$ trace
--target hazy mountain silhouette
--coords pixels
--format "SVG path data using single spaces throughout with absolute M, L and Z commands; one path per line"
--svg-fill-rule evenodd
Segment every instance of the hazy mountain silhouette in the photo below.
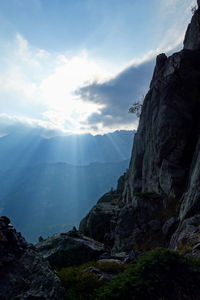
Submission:
M 39 235 L 47 236 L 57 232 L 70 230 L 73 225 L 78 225 L 81 219 L 103 193 L 115 186 L 118 178 L 128 167 L 128 162 L 130 157 L 133 137 L 133 131 L 118 131 L 113 133 L 101 136 L 83 135 L 79 135 L 46 139 L 39 136 L 19 134 L 11 135 L 0 138 L 0 147 L 1 151 L 0 162 L 1 167 L 0 176 L 1 185 L 0 188 L 0 213 L 9 216 L 16 227 L 29 241 L 36 242 Z

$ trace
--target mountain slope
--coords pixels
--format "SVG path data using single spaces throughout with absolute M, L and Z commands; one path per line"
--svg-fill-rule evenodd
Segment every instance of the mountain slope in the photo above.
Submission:
M 65 163 L 49 164 L 40 164 L 34 167 L 5 172 L 0 178 L 1 183 L 0 194 L 0 201 L 1 213 L 11 218 L 14 226 L 30 241 L 35 242 L 40 235 L 47 236 L 62 231 L 66 231 L 77 225 L 86 212 L 92 207 L 101 194 L 115 186 L 117 179 L 121 173 L 125 171 L 128 166 L 128 160 L 117 163 L 94 163 L 87 166 L 73 166 Z

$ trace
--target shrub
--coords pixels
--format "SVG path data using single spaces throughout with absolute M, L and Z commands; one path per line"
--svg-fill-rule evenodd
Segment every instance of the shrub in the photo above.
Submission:
M 108 273 L 117 274 L 123 271 L 127 268 L 127 265 L 123 263 L 113 261 L 103 260 L 101 261 L 100 261 L 96 263 L 96 267 L 103 272 Z
M 88 263 L 89 264 L 85 264 L 78 267 L 69 267 L 61 269 L 58 273 L 58 274 L 65 289 L 66 293 L 66 299 L 71 300 L 82 300 L 89 299 L 93 295 L 93 291 L 97 288 L 98 288 L 102 285 L 98 278 L 95 274 L 83 271 L 90 266 L 92 265 Z
M 169 250 L 159 248 L 161 249 L 156 249 L 149 252 L 138 260 L 137 264 L 131 265 L 122 273 L 99 290 L 95 299 L 102 300 L 119 300 L 158 300 L 162 299 L 167 300 L 177 300 L 188 299 L 195 300 L 200 299 L 200 288 L 199 284 L 200 280 L 200 262 L 193 257 L 180 255 L 179 253 Z
M 94 262 L 90 262 L 79 266 L 67 267 L 60 270 L 58 274 L 64 287 L 66 291 L 66 298 L 69 300 L 85 300 L 94 299 L 95 295 L 96 289 L 104 285 L 105 281 L 99 281 L 98 277 L 93 273 L 84 271 L 88 268 L 92 266 L 98 269 L 103 272 L 108 273 L 116 274 L 123 271 L 127 267 L 123 263 L 119 263 L 111 261 L 111 262 L 105 260 L 105 261 Z

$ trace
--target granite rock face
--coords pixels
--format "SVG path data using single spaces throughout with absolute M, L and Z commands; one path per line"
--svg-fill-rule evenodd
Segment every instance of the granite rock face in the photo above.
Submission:
M 10 223 L 9 219 L 5 217 L 1 217 L 0 220 L 0 300 L 8 300 L 21 299 L 19 300 L 32 299 L 44 300 L 55 299 L 60 300 L 64 299 L 64 292 L 59 280 L 55 273 L 51 269 L 47 261 L 42 258 L 32 244 L 28 244 L 21 235 L 20 233 L 17 233 Z
M 47 260 L 48 260 L 52 267 L 58 268 L 66 267 L 74 265 L 79 265 L 91 261 L 98 259 L 101 254 L 105 252 L 105 248 L 103 244 L 83 235 L 76 231 L 72 231 L 66 233 L 56 234 L 51 237 L 44 240 L 35 245 L 40 254 Z
M 198 233 L 198 224 L 195 230 L 193 225 L 193 229 L 189 226 L 191 219 L 200 213 L 200 124 L 199 120 L 200 110 L 200 10 L 198 6 L 188 27 L 185 38 L 183 50 L 167 58 L 164 54 L 158 55 L 156 65 L 149 91 L 145 98 L 137 134 L 135 135 L 132 156 L 123 194 L 123 200 L 125 204 L 135 202 L 135 193 L 153 192 L 164 198 L 173 198 L 177 203 L 176 207 L 180 207 L 178 215 L 179 225 L 176 231 L 174 219 L 169 219 L 162 228 L 163 234 L 169 232 L 171 239 L 170 247 L 177 249 L 186 234 L 187 237 L 190 230 Z M 135 225 L 134 217 L 132 221 Z
M 151 88 L 145 98 L 137 134 L 135 135 L 132 156 L 128 173 L 128 178 L 124 192 L 124 201 L 127 203 L 132 201 L 135 192 L 151 192 L 176 198 L 180 198 L 185 191 L 185 187 L 187 183 L 189 172 L 196 146 L 199 132 L 199 128 L 198 121 L 200 109 L 200 84 L 200 56 L 198 50 L 183 50 L 173 55 L 166 60 L 160 71 L 156 72 L 151 84 Z
M 177 216 L 178 212 L 177 207 L 177 202 L 172 198 L 164 198 L 156 194 L 150 193 L 141 193 L 134 197 L 134 199 L 132 203 L 124 205 L 124 207 L 120 209 L 113 233 L 114 239 L 113 248 L 112 250 L 116 252 L 123 251 L 130 251 L 133 249 L 137 252 L 143 252 L 158 247 L 167 247 L 170 239 L 170 232 L 177 228 Z
M 199 12 L 200 14 L 199 10 L 195 10 L 197 11 L 195 12 L 191 22 L 188 27 L 185 38 L 184 43 L 184 47 L 185 49 L 194 50 L 199 50 L 200 48 L 200 26 L 199 17 L 200 19 Z M 200 7 L 200 3 L 199 0 L 197 0 L 198 6 L 199 7 Z
M 185 36 L 183 50 L 168 57 L 163 53 L 158 56 L 149 91 L 144 100 L 137 133 L 135 135 L 130 165 L 123 182 L 124 187 L 121 191 L 120 203 L 115 208 L 115 218 L 113 219 L 114 214 L 110 214 L 110 226 L 108 220 L 105 224 L 97 222 L 99 225 L 98 232 L 103 231 L 103 227 L 110 228 L 110 235 L 113 240 L 113 250 L 123 250 L 137 248 L 140 244 L 144 251 L 147 246 L 169 246 L 178 249 L 180 243 L 189 232 L 195 237 L 195 245 L 200 243 L 198 236 L 198 222 L 194 223 L 193 219 L 200 214 L 200 111 L 200 4 L 198 0 L 198 8 L 195 12 L 189 25 Z M 87 220 L 88 234 L 92 235 L 95 230 L 95 222 L 90 221 L 93 217 L 98 219 L 98 212 L 95 207 L 88 215 Z M 155 195 L 146 200 L 144 195 Z M 153 199 L 156 194 L 157 200 Z
M 126 176 L 126 173 L 120 177 L 118 181 L 117 188 L 114 192 L 113 190 L 105 194 L 99 199 L 97 203 L 80 223 L 79 228 L 82 233 L 96 240 L 104 243 L 110 247 L 113 245 L 114 241 L 113 228 L 115 228 L 116 222 L 117 217 L 120 210 L 121 201 L 122 197 L 122 192 L 124 188 L 124 184 Z
M 96 240 L 104 243 L 111 244 L 113 243 L 113 239 L 111 235 L 110 236 L 111 228 L 111 224 L 113 223 L 117 216 L 119 208 L 117 204 L 119 194 L 114 191 L 115 192 L 110 192 L 105 194 L 102 198 L 100 198 L 98 202 L 91 210 L 88 214 L 80 223 L 80 224 L 79 228 L 82 233 Z

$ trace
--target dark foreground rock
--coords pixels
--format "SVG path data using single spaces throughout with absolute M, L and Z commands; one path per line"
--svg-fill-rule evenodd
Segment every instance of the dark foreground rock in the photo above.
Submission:
M 36 247 L 42 256 L 49 261 L 49 262 L 53 267 L 60 268 L 75 265 L 79 265 L 91 261 L 98 259 L 101 254 L 105 252 L 105 247 L 103 244 L 81 234 L 78 232 L 72 231 L 66 233 L 56 234 L 51 237 L 44 240 L 37 244 L 36 243 Z
M 9 219 L 5 217 L 1 217 L 0 220 L 0 300 L 12 300 L 16 299 L 23 300 L 29 300 L 33 299 L 44 300 L 60 300 L 64 299 L 63 293 L 63 289 L 57 276 L 51 269 L 48 262 L 43 259 L 32 244 L 27 243 L 20 233 L 17 233 L 10 223 Z

